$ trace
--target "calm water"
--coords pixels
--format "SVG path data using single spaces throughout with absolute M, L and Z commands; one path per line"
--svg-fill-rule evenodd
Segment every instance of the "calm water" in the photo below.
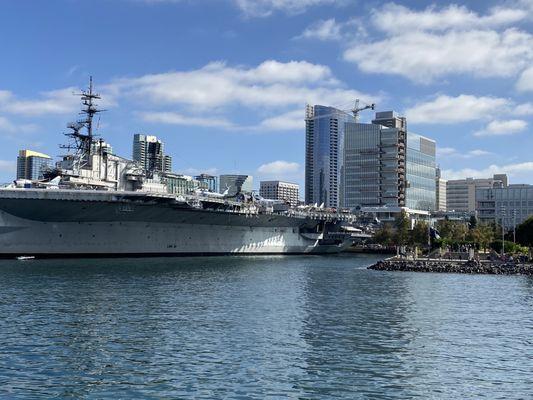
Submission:
M 0 398 L 179 398 L 238 399 L 259 398 L 345 399 L 468 398 L 533 398 L 533 278 L 377 272 L 364 269 L 374 257 L 344 255 L 324 257 L 241 257 L 160 259 L 0 261 Z

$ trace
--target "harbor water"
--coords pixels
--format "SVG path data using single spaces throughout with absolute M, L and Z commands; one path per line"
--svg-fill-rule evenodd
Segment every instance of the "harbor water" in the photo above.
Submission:
M 310 399 L 458 399 L 471 398 L 512 399 L 533 398 L 533 278 L 522 276 L 498 276 L 371 271 L 365 268 L 379 259 L 375 256 L 346 254 L 335 256 L 289 256 L 177 258 L 0 261 L 0 398 L 83 398 Z

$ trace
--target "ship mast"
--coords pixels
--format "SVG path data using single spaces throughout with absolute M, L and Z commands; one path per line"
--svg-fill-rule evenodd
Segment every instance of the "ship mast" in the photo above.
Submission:
M 61 148 L 75 151 L 75 163 L 77 168 L 81 168 L 90 166 L 94 140 L 93 127 L 93 119 L 94 115 L 103 111 L 97 108 L 95 101 L 101 99 L 100 95 L 93 91 L 93 80 L 91 75 L 88 89 L 74 95 L 80 96 L 82 103 L 82 109 L 79 115 L 86 115 L 83 119 L 67 124 L 67 128 L 72 131 L 64 134 L 72 139 L 72 143 L 67 145 L 62 145 Z M 81 130 L 85 128 L 86 132 L 82 134 Z
M 95 114 L 100 112 L 104 110 L 98 110 L 96 104 L 93 103 L 93 100 L 97 100 L 101 99 L 100 95 L 93 92 L 93 80 L 91 75 L 90 78 L 89 87 L 87 91 L 83 91 L 77 95 L 81 96 L 82 103 L 85 107 L 81 112 L 87 116 L 84 122 L 86 124 L 87 132 L 88 137 L 92 139 L 93 135 L 92 129 L 93 123 L 93 118 Z

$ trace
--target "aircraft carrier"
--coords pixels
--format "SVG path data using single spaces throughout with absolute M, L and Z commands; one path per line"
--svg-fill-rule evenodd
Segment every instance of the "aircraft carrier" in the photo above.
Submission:
M 291 208 L 281 203 L 242 193 L 231 197 L 203 190 L 178 194 L 170 193 L 164 179 L 146 172 L 135 162 L 111 153 L 103 140 L 93 135 L 93 118 L 99 111 L 95 103 L 101 97 L 93 92 L 92 79 L 89 88 L 81 93 L 84 119 L 68 125 L 70 144 L 64 147 L 69 151 L 52 170 L 46 171 L 46 178 L 38 181 L 17 181 L 8 187 L 0 189 L 0 257 L 61 257 L 148 256 L 246 254 L 315 254 L 340 252 L 351 244 L 351 237 L 343 228 L 352 219 L 351 215 L 314 206 Z

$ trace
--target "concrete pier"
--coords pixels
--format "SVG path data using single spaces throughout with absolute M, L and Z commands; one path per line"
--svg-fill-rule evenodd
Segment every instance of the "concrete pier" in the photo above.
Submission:
M 478 261 L 427 259 L 419 259 L 409 260 L 394 258 L 384 260 L 380 261 L 375 264 L 368 267 L 368 269 L 383 271 L 401 271 L 422 272 L 445 273 L 480 274 L 505 275 L 533 275 L 533 264 L 529 263 L 506 263 L 486 261 Z

